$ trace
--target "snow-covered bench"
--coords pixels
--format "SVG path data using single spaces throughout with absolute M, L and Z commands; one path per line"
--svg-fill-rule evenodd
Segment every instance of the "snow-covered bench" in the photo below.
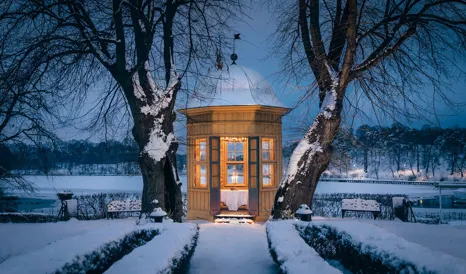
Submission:
M 128 212 L 140 212 L 141 210 L 141 200 L 127 200 L 123 201 L 119 200 L 115 200 L 110 202 L 107 206 L 107 219 L 110 218 L 114 219 L 114 215 L 115 213 Z
M 380 205 L 377 201 L 373 200 L 367 200 L 361 199 L 357 198 L 359 199 L 343 199 L 342 202 L 342 218 L 344 218 L 344 216 L 347 211 L 366 212 L 371 212 L 373 215 L 375 220 L 381 212 Z

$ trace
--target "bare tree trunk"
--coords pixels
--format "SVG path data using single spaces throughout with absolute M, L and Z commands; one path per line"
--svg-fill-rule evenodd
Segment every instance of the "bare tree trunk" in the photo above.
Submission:
M 287 173 L 284 179 L 280 185 L 276 194 L 272 216 L 276 219 L 288 217 L 298 209 L 301 204 L 311 205 L 314 193 L 321 175 L 328 167 L 333 152 L 332 143 L 340 127 L 342 100 L 333 96 L 332 91 L 328 91 L 325 98 L 330 97 L 336 102 L 333 108 L 323 105 L 320 112 L 315 119 L 313 124 L 293 152 L 288 165 Z

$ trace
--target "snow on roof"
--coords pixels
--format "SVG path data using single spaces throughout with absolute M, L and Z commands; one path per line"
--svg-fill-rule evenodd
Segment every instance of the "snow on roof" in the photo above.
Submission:
M 271 86 L 260 74 L 253 70 L 239 65 L 233 64 L 226 69 L 212 72 L 207 76 L 199 80 L 199 82 L 192 97 L 188 99 L 187 108 L 193 108 L 213 106 L 248 105 L 257 105 L 287 108 L 277 98 Z

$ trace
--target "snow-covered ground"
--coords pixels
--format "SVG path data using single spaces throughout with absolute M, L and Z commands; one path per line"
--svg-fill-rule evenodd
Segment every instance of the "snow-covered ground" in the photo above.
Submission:
M 466 226 L 456 225 L 430 225 L 418 223 L 405 223 L 397 221 L 393 221 L 362 219 L 358 219 L 359 222 L 364 223 L 372 224 L 405 239 L 410 242 L 416 243 L 433 250 L 439 251 L 462 259 L 466 259 Z
M 38 234 L 35 228 L 39 224 L 6 224 L 2 226 L 13 240 L 3 239 L 5 234 L 1 235 L 2 248 L 9 250 L 14 249 L 17 244 L 22 245 L 21 254 L 7 254 L 8 259 L 4 260 L 0 265 L 0 273 L 51 273 L 67 264 L 72 262 L 77 255 L 85 255 L 97 249 L 108 242 L 120 239 L 129 233 L 139 228 L 134 221 L 129 220 L 112 223 L 109 221 L 85 221 L 85 225 L 95 226 L 84 233 L 79 233 L 79 230 L 75 230 L 78 234 L 69 233 L 66 237 L 61 236 L 59 239 L 53 239 L 53 234 L 61 229 L 72 229 L 77 223 L 82 222 L 77 220 L 62 224 L 52 223 L 43 224 L 48 228 L 42 234 Z M 24 234 L 19 234 L 20 229 L 26 234 L 33 234 L 37 237 L 28 237 L 32 244 L 25 242 Z M 46 234 L 49 234 L 47 242 L 42 239 Z M 96 227 L 92 222 L 98 222 Z M 3 244 L 9 240 L 9 245 Z M 20 226 L 30 225 L 25 228 Z
M 135 221 L 130 219 L 120 220 L 113 220 L 110 222 L 107 220 L 85 221 L 78 221 L 72 218 L 69 222 L 47 223 L 12 223 L 0 225 L 0 263 L 13 256 L 16 256 L 40 249 L 55 242 L 65 239 L 82 235 L 92 231 L 104 228 L 110 228 L 114 229 L 129 226 L 134 227 Z
M 77 194 L 83 194 L 105 192 L 142 192 L 142 176 L 48 176 L 26 176 L 27 179 L 35 183 L 38 190 L 36 197 L 56 199 L 56 193 L 61 190 L 70 190 Z M 438 189 L 432 186 L 412 185 L 369 184 L 355 183 L 327 182 L 320 182 L 317 187 L 316 193 L 353 193 L 384 194 L 388 193 L 395 194 L 408 194 L 414 196 L 430 196 L 438 194 Z M 186 193 L 186 175 L 181 175 L 180 179 L 182 183 L 182 191 Z M 448 194 L 447 190 L 444 194 Z
M 267 274 L 280 273 L 278 268 L 269 254 L 264 224 L 227 224 L 201 223 L 198 242 L 195 252 L 191 260 L 188 272 L 192 274 L 197 273 L 203 274 L 206 273 L 233 273 L 231 274 L 242 273 Z
M 75 219 L 66 222 L 35 224 L 0 224 L 0 273 L 53 273 L 65 265 L 74 262 L 79 255 L 82 261 L 83 256 L 99 249 L 105 244 L 121 239 L 129 233 L 143 229 L 158 229 L 161 234 L 156 236 L 145 245 L 138 247 L 118 262 L 111 268 L 109 273 L 146 273 L 162 271 L 169 271 L 173 261 L 186 254 L 185 249 L 186 245 L 194 246 L 193 238 L 197 231 L 196 224 L 179 224 L 170 222 L 159 224 L 150 223 L 142 226 L 136 225 L 134 218 L 119 220 L 79 221 Z M 133 267 L 136 261 L 138 268 Z
M 464 255 L 464 251 L 461 251 L 457 244 L 452 244 L 452 241 L 457 241 L 464 247 L 466 237 L 464 235 L 466 230 L 453 228 L 448 226 L 433 226 L 429 229 L 428 225 L 403 223 L 395 221 L 373 221 L 370 223 L 363 221 L 333 220 L 332 221 L 314 222 L 311 224 L 317 226 L 327 225 L 341 232 L 342 231 L 348 234 L 351 238 L 344 240 L 349 240 L 356 246 L 361 244 L 361 249 L 365 252 L 370 252 L 371 256 L 380 257 L 386 264 L 395 265 L 401 264 L 403 259 L 411 263 L 418 268 L 428 272 L 441 273 L 466 273 L 466 262 Z M 304 227 L 309 223 L 299 222 L 299 226 Z

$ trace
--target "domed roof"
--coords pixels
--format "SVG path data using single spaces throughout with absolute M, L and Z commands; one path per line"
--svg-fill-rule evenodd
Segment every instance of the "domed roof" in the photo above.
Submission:
M 212 106 L 255 105 L 278 107 L 287 108 L 277 98 L 271 86 L 260 74 L 253 70 L 236 64 L 233 64 L 226 69 L 213 72 L 206 77 L 200 79 L 198 84 L 195 89 L 194 95 L 188 101 L 187 108 L 195 108 Z

